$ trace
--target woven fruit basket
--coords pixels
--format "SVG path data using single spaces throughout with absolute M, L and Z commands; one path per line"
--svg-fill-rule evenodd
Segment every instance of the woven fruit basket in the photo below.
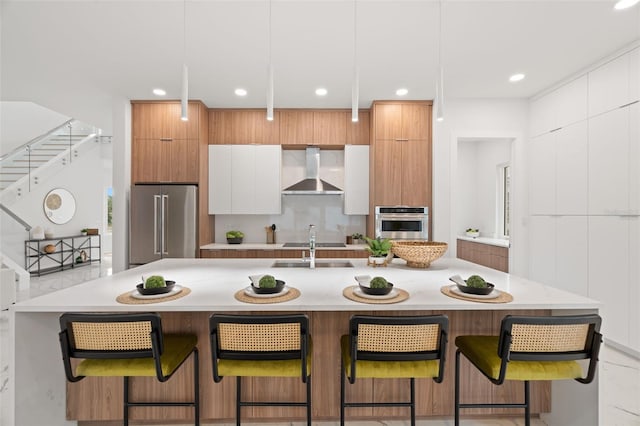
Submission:
M 399 257 L 403 259 L 407 262 L 407 266 L 415 268 L 428 268 L 433 261 L 441 257 L 446 251 L 448 247 L 448 244 L 443 242 L 421 241 L 417 240 L 394 240 L 392 243 L 392 252 Z

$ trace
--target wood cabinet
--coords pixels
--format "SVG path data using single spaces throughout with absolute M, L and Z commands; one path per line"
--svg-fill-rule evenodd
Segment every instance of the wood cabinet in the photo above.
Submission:
M 200 257 L 205 258 L 277 258 L 300 259 L 303 254 L 303 250 L 291 249 L 200 249 Z M 343 250 L 317 249 L 316 254 L 316 258 L 364 258 L 368 257 L 368 253 L 364 250 Z M 308 250 L 304 250 L 306 255 L 308 256 Z
M 201 112 L 207 108 L 199 102 L 189 102 L 189 121 L 181 121 L 181 110 L 179 102 L 142 102 L 132 101 L 132 183 L 199 183 L 199 168 L 200 146 L 202 142 L 206 143 L 206 118 Z
M 280 133 L 279 113 L 274 111 L 274 120 L 270 121 L 266 120 L 266 110 L 262 109 L 237 109 L 232 110 L 210 109 L 209 114 L 210 127 L 209 136 L 209 144 L 279 144 Z
M 464 260 L 498 270 L 504 272 L 508 272 L 509 266 L 509 249 L 506 247 L 502 247 L 459 239 L 457 241 L 457 257 Z
M 431 101 L 405 103 L 393 102 L 374 102 L 372 112 L 374 119 L 373 125 L 371 165 L 370 174 L 371 207 L 378 205 L 398 205 L 431 206 L 432 153 L 431 148 Z
M 351 121 L 351 113 L 349 112 L 345 113 L 346 125 L 347 132 L 346 135 L 346 145 L 369 145 L 370 141 L 370 114 L 368 110 L 358 110 L 358 122 Z
M 347 120 L 348 112 L 345 110 L 281 110 L 280 133 L 280 143 L 283 145 L 310 145 L 341 146 L 345 144 L 347 137 Z
M 280 179 L 281 157 L 281 147 L 277 145 L 209 145 L 209 214 L 280 214 L 281 206 L 281 183 Z

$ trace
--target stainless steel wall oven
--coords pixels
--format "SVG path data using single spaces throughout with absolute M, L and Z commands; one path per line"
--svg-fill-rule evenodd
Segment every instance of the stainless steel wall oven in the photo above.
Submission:
M 375 233 L 376 237 L 395 239 L 418 240 L 428 240 L 429 216 L 428 207 L 390 206 L 376 206 L 375 211 Z

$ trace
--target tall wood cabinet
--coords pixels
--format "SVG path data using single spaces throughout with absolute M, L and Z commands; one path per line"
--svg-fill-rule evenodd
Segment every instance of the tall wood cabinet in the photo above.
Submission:
M 198 184 L 199 213 L 199 244 L 210 243 L 213 239 L 213 218 L 208 215 L 208 142 L 209 120 L 207 107 L 200 101 L 189 101 L 188 121 L 181 121 L 181 105 L 179 101 L 143 101 L 132 101 L 132 133 L 131 178 L 132 184 L 143 183 L 167 183 Z
M 393 205 L 426 206 L 432 208 L 432 101 L 374 101 L 371 110 L 371 118 L 370 195 L 370 209 L 368 233 L 373 234 L 373 212 L 376 205 Z
M 179 102 L 142 102 L 132 101 L 132 183 L 164 182 L 177 183 L 197 183 L 199 179 L 199 144 L 202 140 L 206 141 L 206 133 L 200 134 L 202 117 L 200 109 L 207 109 L 203 104 L 194 102 L 189 103 L 189 121 L 181 121 L 181 107 Z M 205 123 L 208 118 L 204 117 Z

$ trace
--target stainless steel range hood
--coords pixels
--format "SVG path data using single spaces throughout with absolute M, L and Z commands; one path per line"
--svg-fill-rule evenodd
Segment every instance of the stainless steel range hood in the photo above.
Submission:
M 320 147 L 306 147 L 306 178 L 299 182 L 286 188 L 282 192 L 282 194 L 287 195 L 336 195 L 343 194 L 344 191 L 329 183 L 319 178 L 320 160 Z

